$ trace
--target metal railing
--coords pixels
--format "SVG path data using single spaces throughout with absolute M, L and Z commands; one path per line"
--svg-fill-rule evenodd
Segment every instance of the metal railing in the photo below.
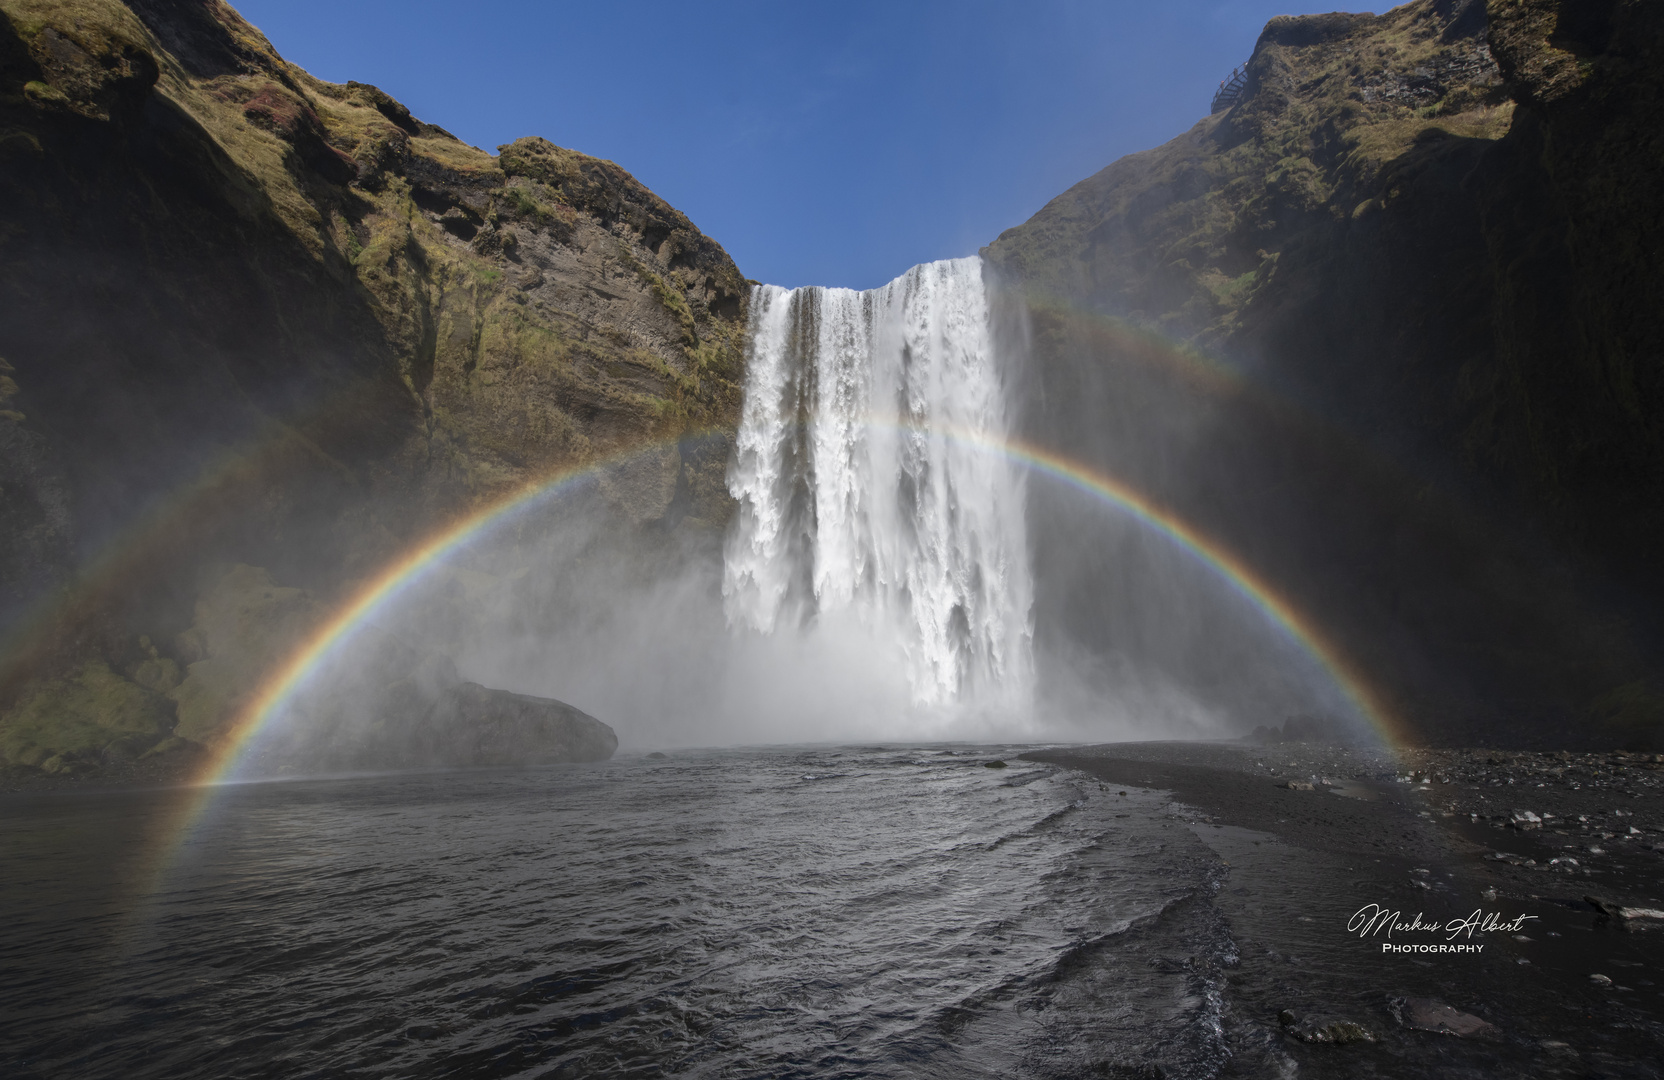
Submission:
M 1221 82 L 1212 100 L 1211 113 L 1216 114 L 1231 107 L 1240 99 L 1247 82 L 1247 73 L 1244 65 L 1233 70 L 1229 77 Z

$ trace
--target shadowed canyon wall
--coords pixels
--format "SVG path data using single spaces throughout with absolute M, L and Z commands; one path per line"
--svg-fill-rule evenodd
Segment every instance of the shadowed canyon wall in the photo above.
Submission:
M 1032 438 L 1082 456 L 1151 494 L 1242 555 L 1327 629 L 1427 739 L 1547 742 L 1654 738 L 1664 719 L 1659 679 L 1664 601 L 1664 276 L 1658 242 L 1664 209 L 1663 11 L 1639 2 L 1419 0 L 1382 14 L 1275 18 L 1255 45 L 1241 99 L 1164 146 L 1123 159 L 1070 190 L 984 252 L 1029 303 L 1033 340 L 1024 428 Z M 1131 537 L 1083 521 L 1080 508 L 1040 490 L 1034 504 L 1040 636 L 1148 659 L 1203 687 L 1230 658 L 1196 618 L 1158 641 L 1168 594 Z
M 735 506 L 723 482 L 741 406 L 749 285 L 718 245 L 615 165 L 528 137 L 489 153 L 463 144 L 370 85 L 323 83 L 290 64 L 221 0 L 0 0 L 0 617 L 11 631 L 0 694 L 7 761 L 38 762 L 55 737 L 72 765 L 215 737 L 269 665 L 356 584 L 437 528 L 542 478 L 588 467 L 582 548 L 643 568 L 716 558 Z M 1237 102 L 1164 146 L 1114 162 L 984 249 L 1029 338 L 1014 386 L 1021 435 L 1125 481 L 1240 556 L 1322 629 L 1427 741 L 1647 743 L 1664 727 L 1664 275 L 1659 264 L 1664 207 L 1663 13 L 1639 0 L 1419 0 L 1382 14 L 1275 18 L 1258 40 Z M 1101 507 L 1036 479 L 1028 487 L 1038 652 L 1085 676 L 1080 707 L 1176 690 L 1234 731 L 1282 721 L 1302 688 L 1286 687 L 1276 635 L 1168 547 Z M 522 546 L 458 577 L 459 591 L 513 597 L 544 520 L 530 519 Z

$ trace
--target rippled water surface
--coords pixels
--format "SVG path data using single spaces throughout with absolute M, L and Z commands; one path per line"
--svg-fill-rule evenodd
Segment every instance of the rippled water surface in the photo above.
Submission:
M 1166 1075 L 1207 1075 L 1220 1062 L 1217 964 L 1229 946 L 1204 902 L 1213 865 L 1148 792 L 1117 793 L 1050 766 L 1014 761 L 1006 770 L 979 767 L 1000 750 L 885 747 L 691 753 L 583 768 L 426 774 L 259 784 L 219 789 L 193 826 L 181 826 L 188 792 L 134 792 L 14 797 L 2 819 L 0 1071 L 9 1076 L 878 1076 L 1059 1075 L 1135 1066 L 1160 1044 Z M 1161 967 L 1176 941 L 1187 959 L 1181 979 Z

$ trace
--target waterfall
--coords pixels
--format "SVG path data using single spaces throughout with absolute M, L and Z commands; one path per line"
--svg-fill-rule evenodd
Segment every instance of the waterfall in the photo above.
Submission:
M 1020 703 L 1032 682 L 1031 586 L 1020 474 L 999 448 L 1010 431 L 979 258 L 922 264 L 878 290 L 755 286 L 751 297 L 749 374 L 728 487 L 740 506 L 725 552 L 724 597 L 729 625 L 763 633 L 808 629 L 834 612 L 853 615 L 901 658 L 916 704 Z

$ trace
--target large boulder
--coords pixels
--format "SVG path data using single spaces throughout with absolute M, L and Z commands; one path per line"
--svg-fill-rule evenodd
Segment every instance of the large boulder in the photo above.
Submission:
M 365 638 L 308 692 L 300 695 L 261 746 L 251 766 L 257 771 L 288 772 L 549 764 L 608 760 L 616 750 L 618 739 L 610 727 L 565 702 L 490 688 L 460 679 L 447 657 L 408 648 L 385 632 L 366 627 Z
M 618 740 L 610 726 L 561 701 L 493 689 L 471 682 L 463 682 L 442 692 L 422 725 L 431 735 L 430 747 L 441 763 L 483 765 L 524 763 L 589 762 L 608 760 L 617 749 Z

